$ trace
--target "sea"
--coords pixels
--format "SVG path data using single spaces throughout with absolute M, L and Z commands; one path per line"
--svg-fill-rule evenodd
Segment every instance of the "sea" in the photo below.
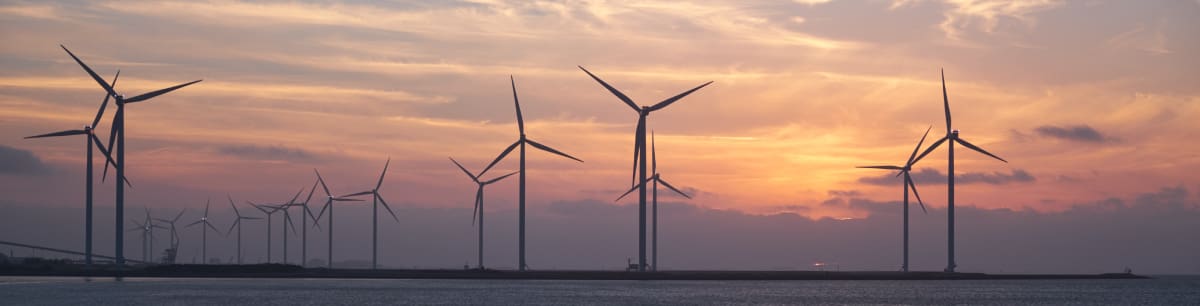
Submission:
M 1054 280 L 828 281 L 574 281 L 552 280 L 430 280 L 374 279 L 133 278 L 23 277 L 0 277 L 0 305 L 734 305 L 785 304 L 810 305 L 1200 305 L 1200 276 L 1157 276 L 1153 279 L 1113 280 Z

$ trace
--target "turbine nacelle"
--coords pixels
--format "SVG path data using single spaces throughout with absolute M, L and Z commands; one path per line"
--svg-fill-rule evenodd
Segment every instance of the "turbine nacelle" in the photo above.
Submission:
M 960 133 L 960 130 L 956 129 L 955 129 L 951 131 L 951 135 L 952 134 L 956 135 Z

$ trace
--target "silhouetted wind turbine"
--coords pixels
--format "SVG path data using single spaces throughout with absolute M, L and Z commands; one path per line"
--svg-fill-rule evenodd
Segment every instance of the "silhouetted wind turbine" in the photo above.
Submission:
M 314 169 L 314 171 L 318 178 L 318 182 L 327 196 L 327 199 L 316 219 L 319 219 L 325 212 L 328 208 L 329 214 L 327 224 L 329 229 L 328 232 L 328 245 L 327 264 L 329 269 L 332 269 L 333 261 L 333 212 L 333 202 L 362 201 L 358 199 L 351 199 L 339 197 L 334 197 L 325 183 L 318 170 Z
M 99 149 L 106 159 L 106 163 L 112 163 L 116 166 L 115 162 L 112 158 L 110 153 L 101 140 L 95 135 L 94 130 L 98 125 L 101 119 L 110 96 L 106 94 L 104 99 L 91 125 L 85 125 L 81 130 L 69 130 L 26 137 L 25 139 L 79 135 L 85 135 L 87 142 L 86 182 L 85 209 L 85 264 L 90 267 L 93 262 L 92 258 L 93 200 L 93 147 Z M 119 70 L 114 77 L 114 86 L 119 76 Z
M 651 269 L 657 272 L 657 217 L 658 213 L 657 208 L 658 183 L 662 184 L 671 190 L 681 195 L 686 198 L 691 199 L 690 196 L 671 185 L 661 178 L 661 174 L 656 171 L 656 153 L 654 137 L 652 131 L 651 138 L 651 170 L 652 176 L 632 188 L 617 198 L 618 201 L 625 196 L 638 189 L 648 182 L 652 182 L 652 210 L 653 214 L 652 225 L 652 258 Z
M 624 94 L 584 68 L 580 66 L 582 70 L 639 114 L 636 132 L 634 149 L 635 179 L 631 181 L 631 186 L 647 180 L 647 168 L 645 147 L 646 119 L 651 112 L 659 110 L 712 83 L 712 81 L 703 84 L 650 106 L 638 106 L 634 101 Z M 641 184 L 639 191 L 639 271 L 645 271 L 646 265 L 646 223 L 647 195 L 645 184 Z
M 116 175 L 120 181 L 125 180 L 124 171 L 127 167 L 124 158 L 124 137 L 125 131 L 124 110 L 125 104 L 145 101 L 158 96 L 201 81 L 197 80 L 127 98 L 117 93 L 113 87 L 64 46 L 60 45 L 101 87 L 105 89 L 108 95 L 114 98 L 117 109 L 114 119 L 108 147 L 117 154 L 116 164 L 121 166 L 116 168 Z M 124 184 L 117 183 L 116 188 L 116 199 L 115 250 L 116 265 L 124 265 L 123 245 L 124 219 Z M 115 138 L 116 144 L 114 148 L 113 142 Z
M 909 199 L 908 195 L 910 188 L 917 199 L 924 213 L 928 213 L 917 191 L 915 184 L 910 175 L 912 168 L 916 161 L 915 158 L 919 149 L 929 132 L 930 126 L 910 155 L 904 166 L 885 165 L 879 166 L 859 166 L 856 168 L 867 168 L 899 171 L 903 178 L 902 188 L 903 190 L 903 257 L 902 272 L 909 272 Z
M 518 146 L 520 146 L 519 195 L 519 270 L 524 271 L 527 267 L 525 253 L 525 210 L 526 188 L 525 145 L 528 144 L 538 149 L 581 162 L 584 161 L 554 149 L 528 138 L 525 133 L 523 118 L 520 108 L 519 101 L 515 87 L 515 81 L 510 75 L 510 83 L 512 87 L 515 108 L 516 112 L 518 127 L 520 134 L 518 140 L 504 150 L 494 161 L 477 175 L 481 176 L 505 157 Z
M 178 245 L 180 242 L 179 236 L 177 232 L 176 224 L 178 221 L 186 211 L 185 207 L 174 219 L 153 218 L 158 222 L 167 224 L 170 226 L 168 227 L 170 234 L 170 244 L 171 248 L 177 251 L 178 249 Z
M 517 172 L 510 173 L 487 181 L 480 181 L 478 177 L 467 170 L 459 163 L 451 157 L 450 160 L 478 185 L 474 203 L 472 225 L 475 225 L 476 214 L 478 217 L 478 265 L 480 270 L 484 270 L 483 257 L 483 213 L 484 191 L 485 186 L 502 180 L 517 173 Z
M 153 224 L 153 220 L 150 215 L 148 208 L 146 208 L 144 221 L 140 222 L 134 219 L 133 223 L 138 227 L 129 230 L 130 232 L 135 231 L 142 231 L 142 242 L 143 262 L 149 263 L 152 256 L 154 235 L 153 234 L 153 229 L 156 228 L 165 229 L 164 227 Z
M 228 231 L 226 232 L 226 236 L 228 236 L 236 226 L 237 230 L 237 264 L 242 264 L 242 253 L 241 249 L 242 235 L 242 220 L 257 220 L 262 218 L 254 217 L 250 217 L 242 216 L 240 213 L 231 197 L 232 196 L 228 196 L 229 202 L 231 206 L 234 210 L 236 216 L 235 220 Z
M 377 258 L 377 220 L 378 204 L 382 203 L 385 208 L 391 215 L 396 222 L 399 223 L 398 218 L 380 194 L 379 191 L 390 163 L 390 157 L 389 157 L 374 189 L 346 195 L 340 196 L 343 198 L 365 195 L 372 195 L 373 200 L 372 213 L 372 269 L 378 269 Z
M 291 220 L 289 210 L 291 206 L 300 206 L 296 201 L 303 190 L 302 187 L 294 196 L 292 199 L 285 203 L 275 206 L 271 206 L 278 211 L 282 211 L 283 215 L 284 221 L 281 225 L 282 237 L 282 263 L 288 263 L 288 252 L 289 250 L 287 245 L 288 239 L 287 230 L 289 226 L 292 230 L 292 233 L 296 235 L 295 230 L 294 222 Z
M 954 218 L 955 214 L 954 205 L 954 143 L 956 142 L 966 147 L 1006 163 L 1007 161 L 980 148 L 961 138 L 958 130 L 952 128 L 951 117 L 943 70 L 942 75 L 942 86 L 946 124 L 946 135 L 934 143 L 917 157 L 915 162 L 920 160 L 935 149 L 944 142 L 948 142 L 948 234 L 948 264 L 944 271 L 953 273 L 956 266 L 954 255 L 954 231 L 955 225 Z
M 308 204 L 310 202 L 318 182 L 315 180 L 306 199 L 303 203 L 299 203 L 295 206 L 301 206 L 303 209 L 303 214 L 314 220 L 314 227 L 320 228 L 319 227 L 317 218 L 312 214 Z M 307 218 L 302 216 L 302 222 L 301 231 L 302 239 L 301 266 L 307 266 Z
M 265 219 L 267 220 L 267 251 L 266 255 L 267 255 L 266 262 L 271 264 L 272 246 L 271 240 L 272 236 L 271 232 L 272 224 L 272 215 L 279 211 L 280 207 L 268 205 L 261 205 L 253 203 L 254 202 L 247 201 L 247 205 L 248 204 L 257 209 L 266 215 Z
M 209 208 L 211 203 L 211 199 L 206 200 L 206 205 L 204 215 L 198 220 L 185 226 L 185 227 L 190 227 L 196 225 L 201 225 L 202 231 L 202 263 L 207 263 L 208 259 L 207 254 L 207 231 L 210 229 L 214 231 L 218 234 L 220 234 L 220 232 L 208 219 Z

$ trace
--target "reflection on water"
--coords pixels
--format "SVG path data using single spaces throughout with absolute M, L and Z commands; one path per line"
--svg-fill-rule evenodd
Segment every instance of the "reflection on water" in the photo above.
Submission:
M 385 280 L 363 279 L 240 279 L 104 278 L 0 277 L 0 305 L 16 305 L 138 304 L 143 305 L 210 304 L 313 305 L 344 304 L 475 304 L 479 305 L 520 304 L 560 305 L 669 304 L 959 304 L 1029 305 L 1159 304 L 1176 305 L 1196 304 L 1200 299 L 1200 277 L 1164 277 L 1148 280 L 1032 280 L 992 281 L 580 281 L 538 280 Z

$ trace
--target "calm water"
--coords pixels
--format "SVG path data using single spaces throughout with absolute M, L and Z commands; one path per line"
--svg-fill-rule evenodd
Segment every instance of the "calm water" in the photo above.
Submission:
M 242 304 L 266 305 L 395 304 L 466 304 L 489 305 L 530 304 L 555 305 L 677 304 L 966 304 L 1021 305 L 1039 304 L 1062 305 L 1200 305 L 1200 277 L 1165 277 L 1148 280 L 959 281 L 567 281 L 493 280 L 340 280 L 318 279 L 175 279 L 129 278 L 119 282 L 111 279 L 0 277 L 0 305 L 77 305 L 122 304 L 160 305 L 189 304 L 225 305 Z

